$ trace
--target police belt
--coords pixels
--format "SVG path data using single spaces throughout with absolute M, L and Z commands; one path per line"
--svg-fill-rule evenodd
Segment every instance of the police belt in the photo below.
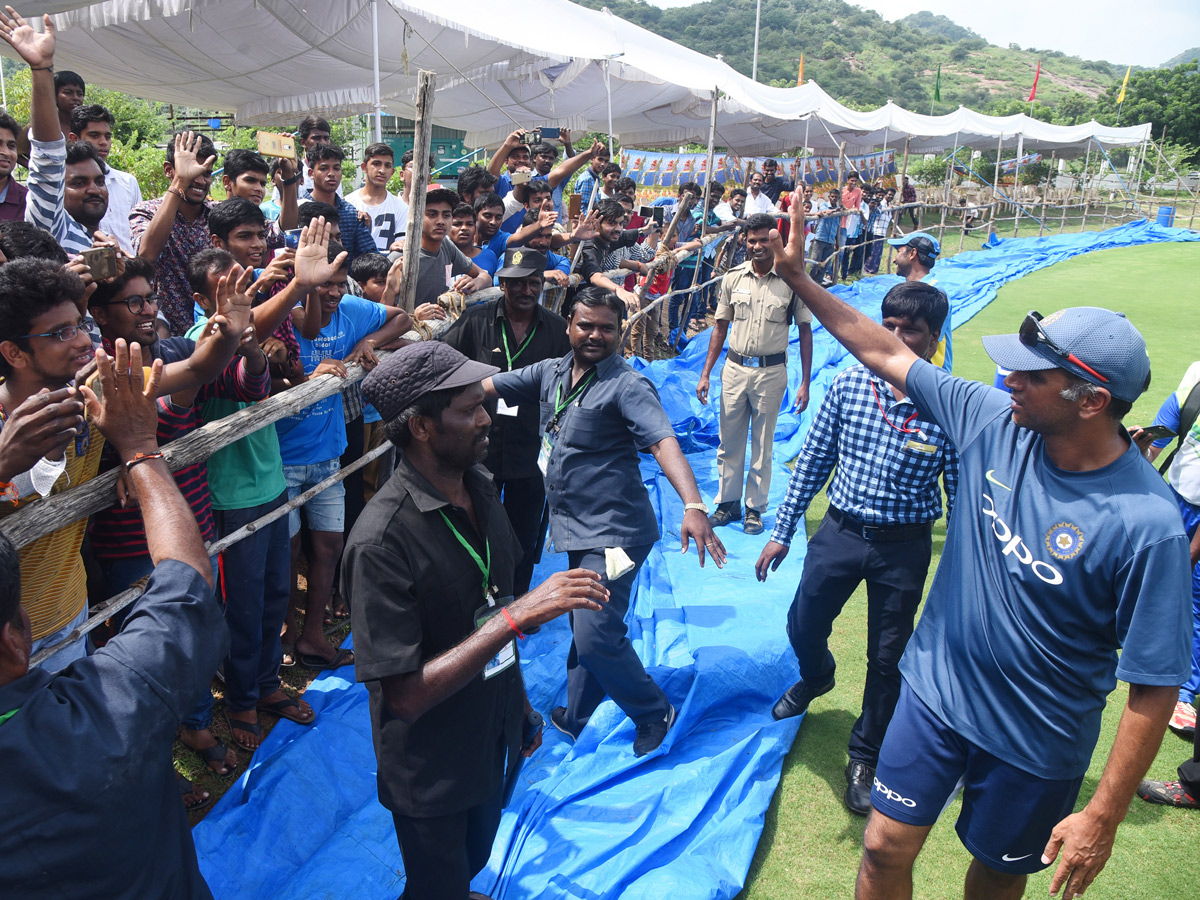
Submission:
M 765 356 L 749 357 L 744 356 L 731 349 L 727 353 L 728 360 L 745 367 L 754 368 L 765 368 L 785 364 L 787 356 L 785 352 Z
M 914 524 L 870 525 L 852 517 L 831 505 L 828 509 L 826 516 L 844 530 L 848 530 L 869 541 L 886 542 L 896 542 L 917 539 L 931 534 L 932 522 Z

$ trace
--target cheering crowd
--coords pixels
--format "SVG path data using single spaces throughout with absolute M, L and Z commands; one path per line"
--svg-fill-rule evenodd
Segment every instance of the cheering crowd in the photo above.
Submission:
M 947 801 L 963 788 L 959 833 L 972 855 L 966 897 L 1021 897 L 1027 875 L 1060 860 L 1052 886 L 1077 897 L 1102 869 L 1131 796 L 1195 807 L 1195 761 L 1175 783 L 1142 782 L 1169 720 L 1184 729 L 1196 681 L 1189 557 L 1191 470 L 1174 468 L 1169 488 L 1145 461 L 1166 438 L 1119 424 L 1150 380 L 1145 342 L 1123 315 L 1086 307 L 1027 317 L 1016 334 L 984 339 L 1009 392 L 951 377 L 950 305 L 935 276 L 939 242 L 919 230 L 891 239 L 902 282 L 886 294 L 881 327 L 824 290 L 838 278 L 878 271 L 896 192 L 848 182 L 817 204 L 766 164 L 743 191 L 683 184 L 659 216 L 634 214 L 636 187 L 598 142 L 578 154 L 514 131 L 488 163 L 426 193 L 419 235 L 406 233 L 415 179 L 412 152 L 401 157 L 402 192 L 387 191 L 396 164 L 386 143 L 364 149 L 362 188 L 342 196 L 343 158 L 324 119 L 310 115 L 296 131 L 302 162 L 228 150 L 220 176 L 227 200 L 209 201 L 217 148 L 190 131 L 167 141 L 164 195 L 144 201 L 135 180 L 107 165 L 114 121 L 74 73 L 55 70 L 53 25 L 38 33 L 9 8 L 0 33 L 32 70 L 31 123 L 0 119 L 0 517 L 114 472 L 113 505 L 15 546 L 0 534 L 0 749 L 8 763 L 0 855 L 13 896 L 207 896 L 184 813 L 208 800 L 170 764 L 175 736 L 220 777 L 232 777 L 261 744 L 263 715 L 311 726 L 318 714 L 280 684 L 281 666 L 353 670 L 369 690 L 380 800 L 393 816 L 410 900 L 464 897 L 489 856 L 511 779 L 541 742 L 542 715 L 530 707 L 517 660 L 524 637 L 565 612 L 571 621 L 566 704 L 549 711 L 550 724 L 574 741 L 607 696 L 632 720 L 632 754 L 662 753 L 678 711 L 642 665 L 625 627 L 633 587 L 661 531 L 638 468 L 650 453 L 683 503 L 680 548 L 724 566 L 720 527 L 764 532 L 776 418 L 788 394 L 789 329 L 800 333 L 795 411 L 808 407 L 814 316 L 861 362 L 838 376 L 818 410 L 755 571 L 761 581 L 778 568 L 812 499 L 832 474 L 829 511 L 810 543 L 786 627 L 801 677 L 772 707 L 776 720 L 799 715 L 834 686 L 831 625 L 859 583 L 868 582 L 868 668 L 861 715 L 850 734 L 845 805 L 868 819 L 858 897 L 911 897 L 913 861 Z M 661 350 L 712 309 L 715 322 L 696 394 L 702 404 L 722 351 L 718 504 L 709 511 L 653 385 L 622 356 L 625 320 L 639 311 L 634 351 Z M 171 473 L 162 446 L 272 397 L 302 397 L 283 418 Z M 1072 813 L 1116 678 L 1131 684 L 1105 775 L 1081 812 Z M 914 631 L 945 487 L 948 542 L 920 623 Z M 324 375 L 344 379 L 350 364 L 369 374 L 324 400 L 291 391 Z M 87 635 L 88 610 L 138 585 L 143 596 Z M 1184 434 L 1197 417 L 1189 383 L 1160 417 Z M 714 280 L 716 246 L 703 236 L 730 231 L 743 260 Z M 534 585 L 533 571 L 545 544 L 568 554 L 568 569 Z M 231 748 L 213 733 L 213 676 L 221 677 Z M 567 288 L 576 247 L 579 280 L 559 314 L 542 301 L 546 288 Z M 356 650 L 333 647 L 324 627 L 350 616 Z M 420 242 L 415 293 L 402 295 L 403 254 Z M 685 249 L 693 255 L 654 274 L 649 264 Z M 328 482 L 366 453 L 373 459 L 354 474 Z M 495 285 L 501 296 L 469 304 L 468 295 Z M 213 556 L 205 544 L 241 535 Z

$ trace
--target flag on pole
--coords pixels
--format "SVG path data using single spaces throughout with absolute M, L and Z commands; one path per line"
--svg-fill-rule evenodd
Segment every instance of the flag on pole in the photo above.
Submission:
M 940 64 L 938 64 L 935 86 L 933 96 L 933 100 L 937 102 L 941 102 L 940 89 Z
M 1038 82 L 1040 75 L 1040 59 L 1037 64 L 1037 68 L 1035 74 L 1035 76 L 1031 90 L 1026 102 L 1032 103 L 1035 98 Z
M 1129 66 L 1121 86 L 1118 98 L 1118 104 L 1122 104 L 1126 95 L 1126 90 L 1130 75 L 1131 70 L 1131 66 Z
M 804 56 L 803 52 L 799 60 L 799 68 L 798 73 L 797 86 L 803 85 L 804 81 Z

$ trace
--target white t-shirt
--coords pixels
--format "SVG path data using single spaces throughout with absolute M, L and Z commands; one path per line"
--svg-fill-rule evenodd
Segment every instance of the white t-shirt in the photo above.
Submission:
M 382 203 L 373 206 L 368 205 L 361 189 L 349 194 L 345 199 L 360 212 L 366 212 L 371 218 L 371 232 L 379 252 L 386 252 L 396 238 L 405 234 L 409 211 L 408 206 L 400 197 L 387 193 Z
M 132 239 L 129 215 L 134 206 L 142 202 L 143 198 L 138 181 L 133 175 L 115 169 L 110 166 L 105 177 L 106 185 L 108 189 L 108 206 L 107 211 L 99 226 L 99 230 L 114 237 L 122 250 L 132 256 L 135 252 Z

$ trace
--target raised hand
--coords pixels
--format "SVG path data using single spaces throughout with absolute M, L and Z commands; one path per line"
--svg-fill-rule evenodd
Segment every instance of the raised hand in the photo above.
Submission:
M 600 220 L 599 214 L 595 209 L 577 224 L 570 238 L 570 242 L 594 239 L 599 233 L 598 228 Z
M 102 399 L 86 386 L 79 389 L 84 393 L 92 421 L 108 441 L 113 444 L 124 460 L 138 452 L 154 452 L 157 448 L 157 396 L 163 368 L 162 360 L 154 360 L 148 382 L 144 377 L 141 347 L 137 342 L 128 346 L 123 338 L 115 342 L 115 361 L 101 348 L 95 351 Z
M 178 188 L 185 191 L 192 183 L 197 178 L 210 173 L 216 160 L 216 155 L 211 156 L 204 160 L 197 158 L 202 140 L 202 136 L 189 131 L 175 137 L 174 148 L 174 173 Z
M 6 13 L 0 13 L 0 34 L 32 69 L 44 69 L 52 67 L 56 41 L 54 25 L 49 15 L 43 15 L 44 33 L 39 33 L 10 6 L 5 6 Z
M 237 335 L 240 342 L 247 326 L 251 324 L 251 312 L 253 301 L 249 293 L 249 289 L 253 280 L 253 268 L 234 265 L 229 272 L 219 278 L 216 293 L 216 313 L 212 320 L 218 323 L 222 334 L 226 336 Z
M 314 287 L 330 280 L 344 265 L 348 255 L 344 250 L 332 263 L 328 259 L 328 250 L 332 226 L 321 216 L 302 229 L 295 255 L 295 272 L 297 280 L 306 287 Z

